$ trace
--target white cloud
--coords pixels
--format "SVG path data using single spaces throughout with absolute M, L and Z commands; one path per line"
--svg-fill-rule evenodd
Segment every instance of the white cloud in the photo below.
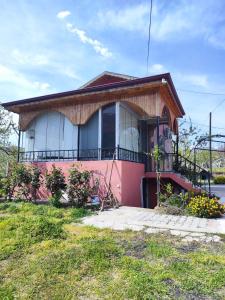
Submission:
M 33 84 L 33 86 L 39 90 L 44 91 L 49 89 L 50 88 L 50 84 L 46 83 L 42 83 L 38 81 L 35 81 Z
M 27 67 L 26 68 L 42 66 L 47 67 L 49 72 L 52 71 L 52 72 L 67 76 L 67 77 L 80 81 L 80 77 L 76 74 L 74 70 L 72 70 L 70 66 L 66 66 L 65 63 L 60 63 L 62 62 L 56 61 L 52 56 L 51 59 L 47 56 L 43 55 L 37 55 L 31 52 L 22 52 L 18 49 L 14 49 L 12 52 L 13 63 L 15 63 L 15 65 L 24 65 Z
M 224 27 L 218 28 L 216 32 L 210 35 L 209 36 L 208 38 L 208 42 L 214 46 L 214 47 L 219 48 L 225 49 L 225 25 Z
M 165 6 L 165 2 L 154 2 L 152 14 L 152 29 L 151 31 L 153 40 L 161 41 L 173 39 L 174 40 L 179 40 L 199 36 L 213 46 L 225 49 L 225 27 L 220 24 L 224 24 L 224 15 L 221 10 L 221 3 L 209 0 L 207 1 L 184 0 L 166 4 Z M 97 20 L 93 21 L 93 24 L 101 29 L 106 29 L 110 27 L 114 29 L 123 30 L 141 34 L 146 36 L 148 35 L 149 15 L 150 5 L 142 4 L 137 4 L 117 10 L 116 9 L 104 10 L 99 11 Z
M 155 74 L 163 73 L 167 72 L 166 68 L 161 64 L 156 63 L 156 64 L 151 65 L 149 68 L 150 73 Z
M 147 5 L 139 4 L 137 5 L 128 7 L 128 8 L 116 10 L 100 11 L 98 14 L 98 19 L 100 23 L 101 26 L 108 26 L 116 28 L 123 29 L 130 31 L 147 31 L 148 22 L 149 14 L 149 8 Z
M 183 0 L 181 5 L 173 6 L 172 9 L 165 10 L 165 7 L 161 6 L 157 3 L 154 4 L 152 14 L 152 37 L 157 40 L 162 40 L 170 38 L 173 35 L 183 31 L 191 28 L 195 29 L 193 32 L 196 32 L 197 30 L 195 26 L 197 20 L 196 7 L 188 2 L 186 4 Z M 102 11 L 98 13 L 98 19 L 101 26 L 110 27 L 121 29 L 134 32 L 140 32 L 141 34 L 148 35 L 149 17 L 150 9 L 149 5 L 143 4 L 138 4 L 131 6 L 127 7 L 122 10 L 114 10 Z M 198 30 L 200 26 L 198 26 Z
M 67 10 L 63 10 L 65 11 L 61 11 L 57 14 L 57 18 L 62 19 L 64 19 L 70 15 L 71 15 L 71 12 Z
M 72 33 L 76 35 L 80 40 L 82 43 L 91 45 L 95 51 L 97 53 L 106 58 L 110 58 L 112 56 L 112 52 L 110 52 L 108 48 L 104 47 L 102 43 L 97 40 L 87 36 L 85 31 L 79 29 L 75 27 L 70 23 L 67 23 L 66 26 L 67 30 Z
M 47 83 L 46 82 L 32 81 L 28 79 L 21 73 L 17 71 L 7 67 L 3 65 L 0 65 L 0 83 L 6 84 L 4 83 L 9 83 L 13 86 L 19 86 L 20 88 L 27 89 L 35 90 L 40 91 L 45 91 L 49 89 L 50 85 Z
M 192 74 L 180 73 L 178 72 L 174 74 L 176 79 L 182 82 L 188 83 L 189 84 L 193 86 L 197 86 L 199 87 L 206 88 L 206 90 L 209 86 L 208 76 L 204 74 Z
M 12 56 L 16 63 L 24 65 L 34 65 L 32 66 L 46 65 L 50 62 L 49 61 L 48 57 L 44 55 L 36 54 L 23 53 L 19 50 L 18 49 L 14 49 L 12 52 Z
M 80 81 L 80 78 L 72 69 L 68 67 L 68 68 L 64 66 L 63 67 L 59 66 L 58 65 L 57 69 L 61 74 L 65 75 L 70 78 Z

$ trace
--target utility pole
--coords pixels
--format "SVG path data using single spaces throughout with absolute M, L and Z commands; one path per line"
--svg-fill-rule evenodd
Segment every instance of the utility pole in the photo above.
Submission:
M 209 195 L 211 192 L 211 186 L 212 170 L 212 112 L 210 112 L 209 117 L 209 146 L 210 162 L 210 171 L 209 186 Z

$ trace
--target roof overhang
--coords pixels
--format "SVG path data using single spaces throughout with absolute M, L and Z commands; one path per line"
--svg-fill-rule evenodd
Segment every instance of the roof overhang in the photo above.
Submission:
M 46 108 L 53 105 L 65 105 L 73 103 L 91 103 L 107 96 L 127 95 L 135 93 L 137 94 L 142 93 L 146 93 L 150 90 L 157 89 L 161 87 L 167 90 L 179 112 L 179 116 L 182 117 L 185 113 L 174 86 L 173 82 L 171 78 L 170 73 L 163 74 L 141 78 L 137 78 L 133 79 L 110 84 L 96 86 L 90 87 L 82 88 L 75 90 L 47 95 L 26 99 L 4 103 L 1 105 L 6 109 L 12 112 L 19 113 L 33 109 L 40 108 Z

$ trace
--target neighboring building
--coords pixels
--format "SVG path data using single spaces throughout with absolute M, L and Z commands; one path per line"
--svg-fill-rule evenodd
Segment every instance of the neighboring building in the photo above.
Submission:
M 156 164 L 153 153 L 156 145 L 162 150 L 162 155 L 159 167 L 162 172 L 161 176 L 165 182 L 170 181 L 177 187 L 187 189 L 191 188 L 191 184 L 186 182 L 179 176 L 174 173 L 173 167 L 177 157 L 174 151 L 172 136 L 178 134 L 177 119 L 184 117 L 184 111 L 177 94 L 169 73 L 141 78 L 137 78 L 108 72 L 104 72 L 77 90 L 32 98 L 3 104 L 6 109 L 19 115 L 19 123 L 20 133 L 18 158 L 20 162 L 27 162 L 34 163 L 43 168 L 49 169 L 53 163 L 62 168 L 66 175 L 73 164 L 80 164 L 83 169 L 93 170 L 95 175 L 106 188 L 110 181 L 113 192 L 123 205 L 153 207 L 156 203 Z

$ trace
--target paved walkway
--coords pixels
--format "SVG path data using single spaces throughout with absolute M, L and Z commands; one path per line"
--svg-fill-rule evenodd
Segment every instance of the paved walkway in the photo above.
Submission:
M 218 196 L 220 197 L 220 201 L 225 204 L 225 185 L 211 185 L 211 189 L 212 193 L 214 193 Z
M 170 231 L 171 234 L 183 236 L 187 239 L 191 236 L 193 238 L 189 241 L 196 239 L 193 237 L 198 237 L 196 240 L 204 240 L 208 236 L 205 234 L 225 234 L 225 217 L 220 219 L 206 219 L 194 217 L 187 216 L 183 216 L 163 215 L 155 212 L 154 210 L 141 208 L 127 207 L 123 206 L 118 209 L 111 209 L 107 211 L 100 212 L 96 215 L 91 216 L 83 218 L 83 224 L 88 225 L 92 225 L 99 228 L 110 228 L 116 230 L 124 230 L 129 229 L 138 231 L 143 230 L 148 233 L 153 233 L 161 231 Z

